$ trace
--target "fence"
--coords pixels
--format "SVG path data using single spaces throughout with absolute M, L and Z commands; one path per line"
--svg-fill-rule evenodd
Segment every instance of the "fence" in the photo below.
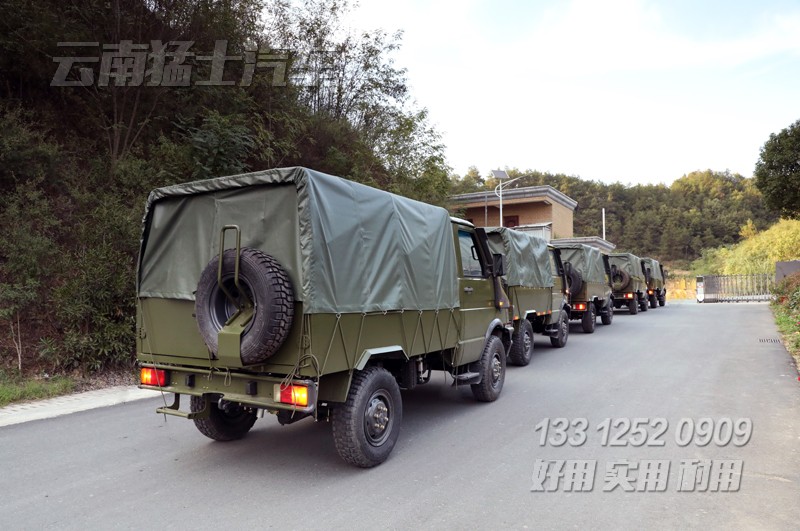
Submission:
M 774 274 L 752 274 L 750 275 L 713 275 L 697 277 L 697 301 L 706 303 L 723 302 L 769 301 L 772 296 L 771 291 L 775 283 Z

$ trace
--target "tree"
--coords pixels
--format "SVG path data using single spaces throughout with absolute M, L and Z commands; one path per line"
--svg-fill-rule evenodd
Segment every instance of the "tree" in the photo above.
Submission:
M 755 172 L 756 184 L 762 193 L 768 206 L 778 211 L 781 216 L 791 218 L 800 218 L 800 119 L 777 134 L 771 134 L 768 141 L 762 147 L 759 160 L 756 164 Z

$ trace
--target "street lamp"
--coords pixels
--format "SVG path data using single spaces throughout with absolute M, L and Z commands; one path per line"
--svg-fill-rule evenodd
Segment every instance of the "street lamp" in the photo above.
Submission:
M 492 170 L 492 174 L 496 179 L 500 180 L 500 184 L 496 186 L 494 192 L 499 198 L 499 205 L 500 227 L 503 227 L 503 216 L 502 193 L 503 186 L 508 185 L 520 179 L 521 177 L 515 178 L 509 181 L 503 182 L 502 183 L 503 179 L 508 179 L 509 177 L 506 171 L 500 170 Z

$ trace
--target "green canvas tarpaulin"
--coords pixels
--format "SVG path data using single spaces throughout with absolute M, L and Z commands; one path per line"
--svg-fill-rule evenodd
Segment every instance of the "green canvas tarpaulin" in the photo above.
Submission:
M 609 259 L 611 266 L 616 265 L 618 269 L 626 270 L 631 277 L 640 279 L 644 282 L 645 277 L 641 267 L 641 259 L 638 257 L 630 253 L 614 253 L 609 255 Z
M 559 244 L 557 243 L 553 245 L 561 250 L 561 257 L 563 262 L 569 262 L 574 268 L 580 272 L 583 279 L 588 282 L 597 282 L 605 284 L 607 282 L 605 269 L 602 254 L 599 249 L 585 244 Z
M 546 287 L 552 287 L 554 283 L 547 242 L 540 238 L 518 231 L 503 227 L 501 228 L 486 228 L 489 246 L 492 253 L 498 253 L 505 256 L 505 280 L 509 286 L 519 286 L 535 288 Z
M 645 267 L 650 268 L 651 272 L 651 278 L 658 280 L 664 280 L 662 274 L 659 262 L 657 260 L 650 258 L 642 258 L 645 264 Z
M 192 300 L 201 272 L 218 253 L 220 228 L 234 223 L 241 228 L 242 246 L 259 249 L 276 258 L 287 271 L 293 283 L 295 299 L 303 302 L 303 313 L 343 313 L 400 310 L 432 310 L 458 307 L 459 303 L 456 261 L 450 218 L 445 209 L 405 198 L 340 178 L 300 167 L 263 171 L 182 184 L 154 190 L 147 200 L 139 258 L 137 290 L 139 296 Z M 230 248 L 236 244 L 230 232 L 225 247 Z

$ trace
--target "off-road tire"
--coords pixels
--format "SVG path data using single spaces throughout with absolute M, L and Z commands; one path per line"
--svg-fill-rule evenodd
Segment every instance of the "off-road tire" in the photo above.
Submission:
M 666 300 L 666 295 L 664 294 L 658 298 L 658 303 L 661 307 L 665 306 Z
M 654 295 L 648 296 L 649 300 L 650 308 L 654 309 L 658 307 L 658 302 L 656 294 L 652 294 Z
M 639 303 L 639 308 L 641 312 L 645 312 L 648 311 L 648 301 L 647 297 L 643 297 L 638 299 Z
M 593 302 L 588 302 L 586 311 L 583 314 L 581 321 L 582 328 L 584 333 L 590 334 L 595 331 L 596 323 L 596 313 L 595 306 Z
M 639 312 L 639 303 L 638 298 L 634 298 L 634 299 L 628 301 L 628 303 L 627 303 L 630 314 L 635 315 Z
M 255 307 L 254 315 L 242 334 L 240 351 L 243 364 L 250 365 L 264 362 L 277 352 L 289 334 L 292 324 L 294 310 L 292 284 L 288 274 L 274 258 L 259 250 L 245 247 L 241 249 L 239 280 L 241 286 Z M 218 334 L 227 320 L 236 310 L 219 287 L 217 281 L 218 256 L 211 260 L 202 272 L 197 288 L 195 308 L 198 328 L 209 350 L 216 355 L 218 351 Z M 238 297 L 234 285 L 235 249 L 227 249 L 223 256 L 223 282 L 234 297 Z
M 505 348 L 500 338 L 492 334 L 488 340 L 478 363 L 479 367 L 479 371 L 482 377 L 481 382 L 476 384 L 471 384 L 471 390 L 475 399 L 482 402 L 491 402 L 496 400 L 499 396 L 502 390 L 504 384 L 506 364 Z
M 580 293 L 583 288 L 583 283 L 584 283 L 581 272 L 573 267 L 572 264 L 567 263 L 567 267 L 565 267 L 565 274 L 567 282 L 567 287 L 569 288 L 569 292 L 574 295 Z
M 341 458 L 352 465 L 363 468 L 369 468 L 378 465 L 387 459 L 396 443 L 402 421 L 402 402 L 399 385 L 393 375 L 382 367 L 373 366 L 360 371 L 354 372 L 346 402 L 332 410 L 332 429 L 335 447 Z
M 556 348 L 563 348 L 567 343 L 569 332 L 569 320 L 567 312 L 563 309 L 559 313 L 558 329 L 557 334 L 558 335 L 550 337 L 551 345 Z
M 534 344 L 533 328 L 531 323 L 526 319 L 522 319 L 519 324 L 519 330 L 514 336 L 511 350 L 508 359 L 508 364 L 519 366 L 527 366 L 530 362 L 533 354 Z
M 216 403 L 211 401 L 209 405 L 209 416 L 205 418 L 197 418 L 193 420 L 196 427 L 202 434 L 216 441 L 230 441 L 240 439 L 251 429 L 257 418 L 256 410 L 247 410 L 237 405 L 231 404 L 231 409 L 227 411 L 220 409 Z M 203 410 L 206 398 L 199 396 L 192 396 L 190 402 L 190 411 L 198 412 Z
M 614 291 L 623 291 L 629 284 L 631 280 L 630 275 L 628 272 L 622 269 L 616 269 L 612 276 L 612 287 Z
M 604 308 L 605 312 L 601 314 L 601 321 L 603 325 L 611 325 L 613 321 L 614 313 L 614 304 L 610 299 Z

